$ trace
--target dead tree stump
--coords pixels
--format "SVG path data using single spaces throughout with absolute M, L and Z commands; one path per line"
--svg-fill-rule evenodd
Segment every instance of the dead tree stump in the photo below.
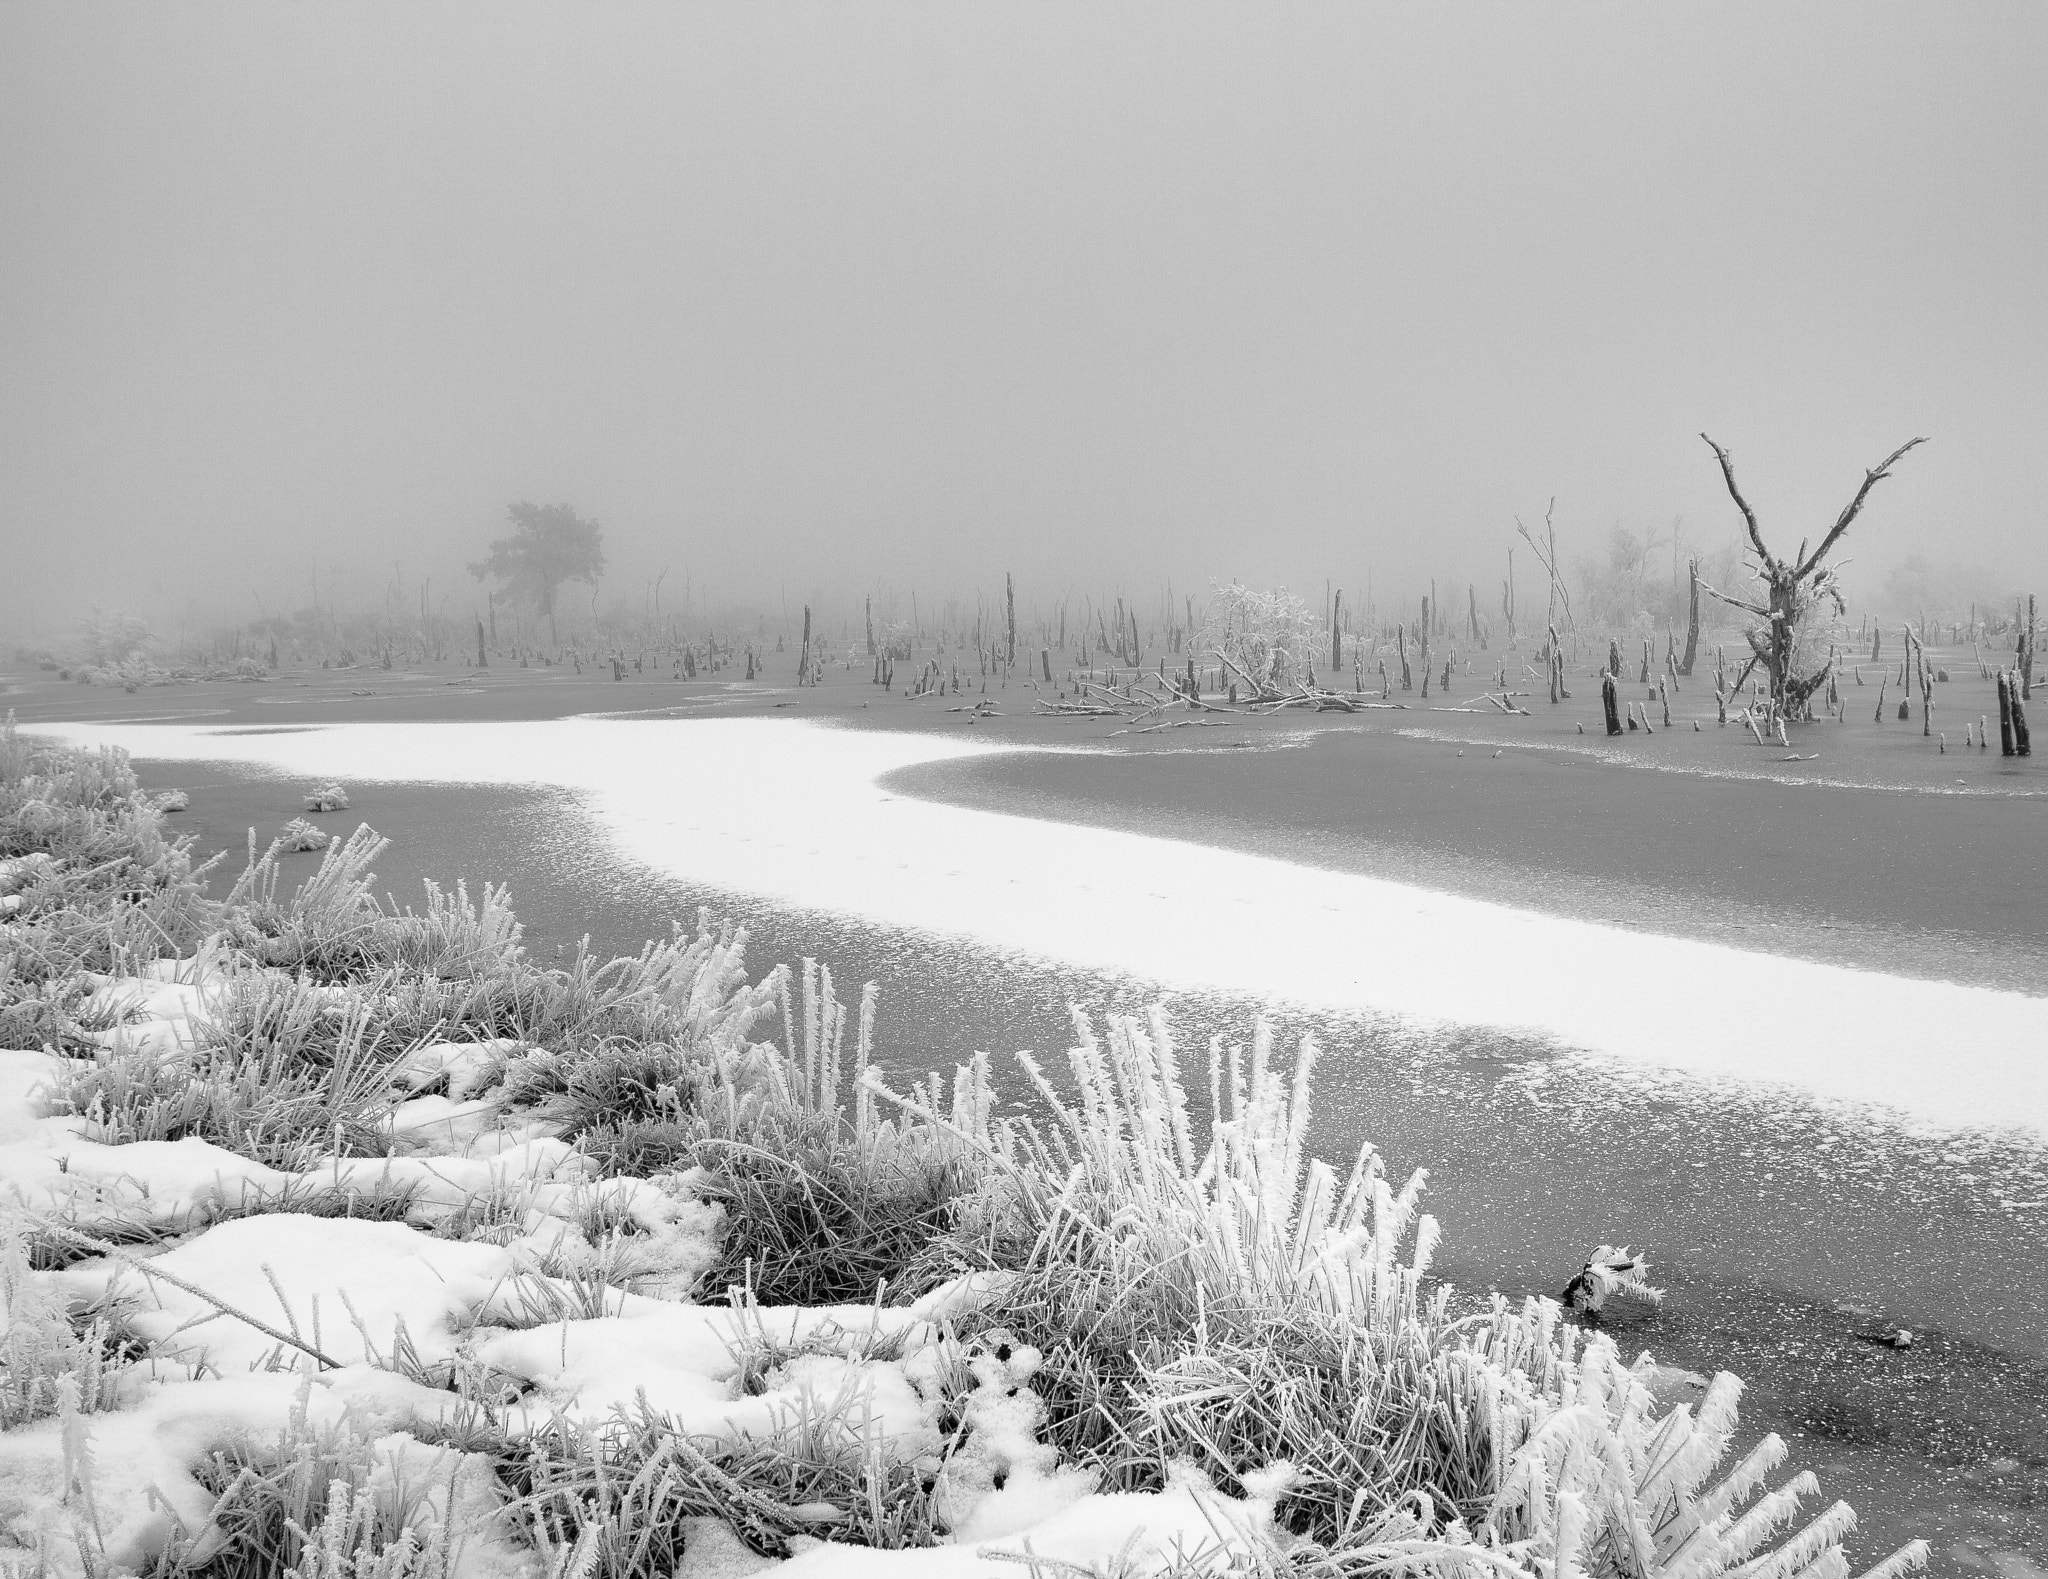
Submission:
M 1699 599 L 1700 582 L 1698 573 L 1699 561 L 1695 555 L 1689 561 L 1689 608 L 1687 638 L 1683 657 L 1678 666 L 1678 673 L 1689 678 L 1694 670 L 1700 626 Z
M 1611 670 L 1602 675 L 1602 696 L 1607 735 L 1614 736 L 1624 733 L 1624 727 L 1621 721 L 1617 686 L 1615 674 Z
M 2017 639 L 2015 668 L 2018 676 L 2018 695 L 2022 701 L 2030 699 L 2035 651 L 2035 631 L 2037 620 L 2035 596 L 2029 594 L 2024 611 L 2020 615 L 2021 629 Z

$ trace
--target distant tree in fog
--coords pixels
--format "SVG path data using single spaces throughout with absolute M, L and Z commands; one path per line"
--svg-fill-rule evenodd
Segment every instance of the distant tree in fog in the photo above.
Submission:
M 560 643 L 554 620 L 557 593 L 564 584 L 577 580 L 595 586 L 605 566 L 601 528 L 596 521 L 581 519 L 569 505 L 539 506 L 523 501 L 508 507 L 514 532 L 491 543 L 488 557 L 468 566 L 479 581 L 488 577 L 502 583 L 498 594 L 513 603 L 533 608 L 549 620 L 551 640 Z
M 1975 603 L 1981 613 L 2009 606 L 1997 576 L 1983 567 L 1949 561 L 1932 561 L 1924 554 L 1916 551 L 1889 568 L 1876 600 L 1883 611 L 1917 620 L 1930 616 L 1960 617 Z
M 156 638 L 146 623 L 140 618 L 123 610 L 103 610 L 94 606 L 90 617 L 80 625 L 80 645 L 85 664 L 112 668 L 135 659 L 146 657 Z
M 1585 615 L 1597 625 L 1651 636 L 1670 625 L 1682 628 L 1688 616 L 1689 580 L 1685 569 L 1688 557 L 1699 558 L 1701 579 L 1715 585 L 1733 585 L 1743 573 L 1740 546 L 1732 540 L 1715 549 L 1685 548 L 1681 521 L 1662 531 L 1647 527 L 1636 533 L 1617 522 L 1611 529 L 1605 561 L 1588 552 L 1577 555 L 1573 568 L 1578 601 Z

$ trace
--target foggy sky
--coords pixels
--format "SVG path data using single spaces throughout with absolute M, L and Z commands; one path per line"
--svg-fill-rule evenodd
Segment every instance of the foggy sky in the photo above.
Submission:
M 1822 531 L 1870 464 L 1916 433 L 1932 436 L 1876 494 L 1849 547 L 1865 586 L 1911 549 L 1990 565 L 2004 585 L 2048 582 L 2038 500 L 2048 401 L 2048 10 L 2026 5 L 1368 6 L 97 6 L 47 3 L 0 10 L 0 623 L 46 623 L 92 602 L 280 609 L 305 602 L 313 572 L 381 585 L 395 560 L 461 611 L 479 598 L 464 570 L 516 498 L 569 502 L 606 525 L 614 596 L 657 572 L 763 603 L 881 582 L 939 592 L 998 586 L 1007 568 L 1039 596 L 1229 578 L 1397 591 L 1433 574 L 1497 581 L 1517 512 L 1534 525 L 1553 494 L 1568 551 L 1599 546 L 1616 520 L 1719 545 L 1736 525 L 1700 429 L 1729 445 L 1767 531 L 1784 548 Z

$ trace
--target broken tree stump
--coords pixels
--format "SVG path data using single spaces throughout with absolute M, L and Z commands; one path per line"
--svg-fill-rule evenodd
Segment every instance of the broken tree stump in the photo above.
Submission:
M 1684 654 L 1678 666 L 1678 673 L 1689 678 L 1694 670 L 1700 626 L 1699 599 L 1700 582 L 1698 573 L 1699 563 L 1696 555 L 1689 560 L 1689 607 L 1687 636 Z

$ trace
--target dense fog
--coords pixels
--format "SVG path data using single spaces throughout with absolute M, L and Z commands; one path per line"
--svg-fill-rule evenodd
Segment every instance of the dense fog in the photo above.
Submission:
M 1435 578 L 1496 602 L 1517 517 L 1537 525 L 1553 499 L 1566 569 L 1669 584 L 1683 554 L 1726 551 L 1740 525 L 1700 431 L 1728 445 L 1772 539 L 1820 535 L 1871 464 L 1925 433 L 1845 544 L 1847 588 L 1864 609 L 2003 599 L 2044 580 L 2035 454 L 2048 414 L 2043 12 L 1757 5 L 1681 10 L 759 7 L 114 8 L 12 7 L 0 22 L 0 628 L 50 640 L 97 607 L 131 609 L 165 632 L 325 605 L 371 610 L 402 600 L 466 620 L 484 601 L 469 571 L 516 501 L 566 502 L 604 527 L 606 603 L 681 616 L 828 606 L 849 619 L 868 597 L 995 598 L 1010 571 L 1041 610 L 1082 594 L 1177 602 L 1216 579 L 1409 600 Z

